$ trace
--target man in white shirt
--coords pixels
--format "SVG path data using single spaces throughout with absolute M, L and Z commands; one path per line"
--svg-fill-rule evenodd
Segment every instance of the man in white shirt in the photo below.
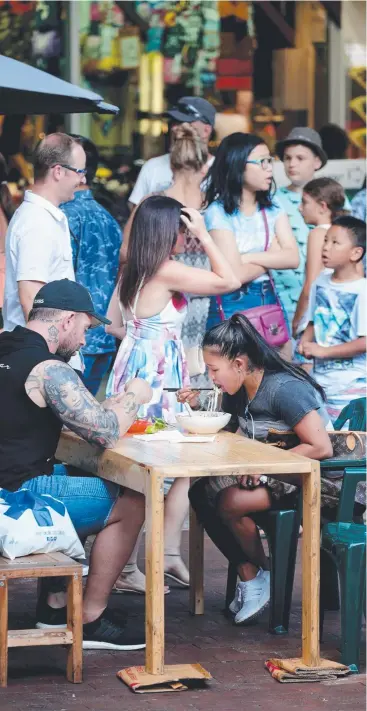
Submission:
M 69 229 L 67 219 L 63 212 L 59 209 L 59 204 L 74 199 L 74 193 L 85 180 L 85 169 L 86 157 L 82 146 L 74 139 L 64 133 L 55 133 L 47 136 L 38 145 L 33 156 L 34 168 L 34 184 L 31 190 L 26 190 L 24 200 L 11 219 L 6 236 L 6 275 L 3 314 L 5 330 L 12 331 L 17 325 L 25 326 L 35 296 L 43 285 L 48 282 L 65 278 L 75 280 Z M 80 357 L 71 364 L 76 368 L 80 368 Z
M 180 123 L 189 123 L 194 126 L 203 140 L 208 144 L 211 135 L 214 127 L 216 112 L 215 108 L 206 100 L 201 97 L 182 97 L 178 102 L 177 106 L 170 109 L 167 113 L 175 124 Z M 173 177 L 170 165 L 170 153 L 148 160 L 143 166 L 140 172 L 136 183 L 129 199 L 129 203 L 131 210 L 145 197 L 155 192 L 160 192 L 166 189 L 170 186 Z M 208 164 L 210 167 L 214 159 L 211 155 Z

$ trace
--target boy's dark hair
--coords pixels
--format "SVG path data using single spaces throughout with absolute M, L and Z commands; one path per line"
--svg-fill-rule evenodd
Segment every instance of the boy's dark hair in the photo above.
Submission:
M 332 225 L 341 227 L 347 231 L 353 246 L 361 248 L 363 252 L 361 256 L 357 261 L 361 261 L 366 253 L 366 223 L 362 220 L 349 215 L 336 218 L 332 223 Z
M 98 168 L 99 158 L 98 150 L 93 142 L 87 138 L 83 136 L 75 134 L 70 134 L 71 137 L 81 145 L 85 152 L 86 156 L 86 184 L 90 186 L 92 183 Z

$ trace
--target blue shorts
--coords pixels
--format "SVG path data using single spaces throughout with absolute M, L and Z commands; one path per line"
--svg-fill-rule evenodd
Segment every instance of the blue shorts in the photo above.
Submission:
M 227 320 L 234 314 L 248 309 L 265 305 L 277 303 L 276 296 L 272 284 L 268 278 L 259 282 L 253 282 L 244 285 L 239 289 L 234 292 L 222 295 L 221 299 L 225 317 Z M 215 295 L 210 300 L 208 318 L 206 328 L 208 330 L 221 322 Z
M 74 526 L 81 540 L 85 540 L 89 535 L 98 533 L 107 523 L 118 497 L 122 495 L 123 488 L 116 484 L 86 474 L 82 476 L 68 474 L 68 468 L 61 464 L 55 465 L 52 476 L 44 475 L 30 479 L 22 484 L 22 488 L 27 488 L 35 494 L 48 494 L 63 502 L 67 509 Z

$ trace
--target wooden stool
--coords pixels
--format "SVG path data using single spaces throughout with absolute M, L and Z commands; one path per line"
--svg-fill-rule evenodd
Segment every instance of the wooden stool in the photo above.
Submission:
M 15 647 L 52 645 L 68 645 L 67 672 L 67 679 L 72 683 L 82 683 L 82 565 L 61 553 L 50 554 L 36 554 L 18 558 L 13 561 L 0 556 L 0 687 L 7 687 L 8 663 L 8 648 Z M 19 578 L 41 578 L 43 577 L 68 577 L 67 594 L 67 628 L 55 630 L 41 629 L 8 630 L 8 579 Z

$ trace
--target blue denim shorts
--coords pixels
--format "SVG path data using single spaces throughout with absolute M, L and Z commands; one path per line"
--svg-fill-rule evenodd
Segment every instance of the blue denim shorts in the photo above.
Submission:
M 74 526 L 81 540 L 85 540 L 89 535 L 98 533 L 107 523 L 113 508 L 118 498 L 123 492 L 123 488 L 116 484 L 109 482 L 97 477 L 87 476 L 69 475 L 67 468 L 62 463 L 54 466 L 53 474 L 49 476 L 43 475 L 24 482 L 21 488 L 27 488 L 35 494 L 48 494 L 63 502 L 67 509 Z
M 229 319 L 234 313 L 244 311 L 248 309 L 265 305 L 277 303 L 273 287 L 269 279 L 258 282 L 253 282 L 244 285 L 239 289 L 231 293 L 222 295 L 221 298 L 223 308 L 226 319 Z M 210 301 L 208 319 L 206 326 L 207 330 L 221 322 L 215 296 L 211 296 Z

